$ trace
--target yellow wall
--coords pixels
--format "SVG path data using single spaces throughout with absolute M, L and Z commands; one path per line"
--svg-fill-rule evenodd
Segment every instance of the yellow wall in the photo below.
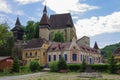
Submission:
M 47 57 L 46 50 L 48 49 L 49 45 L 47 44 L 43 44 L 41 48 L 37 48 L 31 49 L 33 48 L 29 49 L 24 49 L 22 55 L 22 59 L 23 61 L 27 60 L 26 66 L 27 65 L 29 65 L 30 61 L 34 60 L 38 60 L 41 65 L 42 63 L 43 67 L 47 62 Z M 37 51 L 37 56 L 35 56 L 35 55 Z M 30 53 L 32 53 L 32 56 L 30 56 Z M 29 56 L 26 56 L 26 52 L 28 55 Z

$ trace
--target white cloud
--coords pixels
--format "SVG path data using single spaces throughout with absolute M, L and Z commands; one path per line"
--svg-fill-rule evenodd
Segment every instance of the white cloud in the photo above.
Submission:
M 0 12 L 8 13 L 12 13 L 11 6 L 4 0 L 0 0 Z
M 34 3 L 42 0 L 15 0 L 13 1 L 19 2 L 19 3 L 24 5 L 27 4 Z
M 6 21 L 9 26 L 13 26 L 15 24 L 14 21 L 15 20 L 13 20 L 6 15 L 4 14 L 0 14 L 0 24 L 6 23 Z
M 104 33 L 105 33 L 120 32 L 120 12 L 115 12 L 110 15 L 104 16 L 95 17 L 91 17 L 90 19 L 82 19 L 77 21 L 75 25 L 76 26 L 77 34 L 78 38 L 80 38 L 80 37 L 85 35 L 88 36 L 93 36 Z
M 24 12 L 22 10 L 18 10 L 17 12 L 16 10 L 14 14 L 17 15 L 22 15 L 20 16 L 24 15 Z
M 46 4 L 49 8 L 57 13 L 65 13 L 69 12 L 74 13 L 78 13 L 76 14 L 80 13 L 95 9 L 99 9 L 98 8 L 97 6 L 92 6 L 85 4 L 83 4 L 79 3 L 79 0 L 47 0 L 47 4 Z

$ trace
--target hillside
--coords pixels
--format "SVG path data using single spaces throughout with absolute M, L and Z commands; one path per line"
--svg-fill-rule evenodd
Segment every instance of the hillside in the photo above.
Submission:
M 108 56 L 107 53 L 114 52 L 114 50 L 118 48 L 119 46 L 120 48 L 120 42 L 118 43 L 106 46 L 105 47 L 101 49 L 101 52 L 104 57 L 107 57 Z

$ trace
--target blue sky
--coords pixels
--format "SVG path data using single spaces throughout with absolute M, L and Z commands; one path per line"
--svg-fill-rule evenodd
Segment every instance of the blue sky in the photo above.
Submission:
M 91 46 L 93 46 L 94 42 L 97 41 L 100 48 L 102 48 L 107 45 L 116 43 L 120 42 L 120 1 L 118 0 L 46 0 L 47 9 L 48 11 L 48 15 L 55 14 L 66 13 L 70 12 L 72 16 L 76 30 L 76 31 L 78 38 L 81 38 L 83 36 L 87 36 L 91 38 Z M 22 25 L 26 25 L 27 21 L 32 20 L 36 21 L 40 21 L 42 14 L 43 9 L 45 2 L 45 0 L 0 0 L 1 5 L 0 6 L 0 23 L 3 23 L 7 21 L 7 22 L 10 26 L 10 28 L 13 28 L 16 20 L 18 14 Z

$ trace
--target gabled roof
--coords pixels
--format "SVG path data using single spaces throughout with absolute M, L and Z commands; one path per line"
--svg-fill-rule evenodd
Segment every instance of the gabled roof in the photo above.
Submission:
M 9 58 L 13 58 L 9 56 L 0 56 L 0 61 L 2 61 Z
M 94 47 L 94 49 L 98 50 L 99 48 L 97 44 L 97 42 L 95 42 Z
M 41 48 L 43 44 L 49 42 L 47 40 L 40 38 L 42 39 L 35 39 L 29 40 L 28 43 L 27 41 L 25 46 L 24 49 L 26 49 L 37 48 Z
M 60 29 L 69 27 L 73 27 L 74 26 L 71 15 L 70 13 L 67 13 L 63 14 L 59 14 L 51 15 L 50 18 L 49 23 L 50 21 L 50 28 L 53 29 Z M 69 25 L 69 26 L 68 27 L 68 25 Z

